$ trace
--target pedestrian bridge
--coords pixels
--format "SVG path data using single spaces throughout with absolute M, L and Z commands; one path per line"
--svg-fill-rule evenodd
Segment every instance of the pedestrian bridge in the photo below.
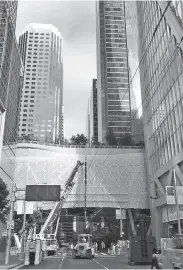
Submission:
M 29 184 L 58 184 L 63 186 L 70 173 L 76 164 L 77 160 L 84 161 L 87 159 L 87 207 L 91 207 L 132 208 L 137 209 L 142 208 L 147 209 L 149 208 L 147 184 L 147 179 L 145 165 L 144 149 L 139 147 L 109 148 L 89 148 L 52 146 L 29 143 L 18 143 L 13 145 L 3 147 L 2 160 L 0 176 L 10 185 L 10 176 L 16 183 L 18 188 L 22 188 Z M 84 166 L 79 169 L 75 179 L 75 185 L 65 204 L 64 208 L 84 207 Z M 3 170 L 9 173 L 9 176 L 3 172 Z

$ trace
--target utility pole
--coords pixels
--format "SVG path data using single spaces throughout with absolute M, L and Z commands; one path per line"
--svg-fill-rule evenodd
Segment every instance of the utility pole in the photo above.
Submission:
M 175 201 L 177 213 L 178 229 L 178 234 L 181 235 L 181 226 L 180 219 L 179 204 L 178 199 L 177 186 L 176 175 L 175 168 L 174 166 L 173 172 L 174 176 L 173 174 L 174 178 L 173 176 L 174 180 L 174 188 L 175 192 L 174 190 L 175 197 Z
M 21 251 L 23 254 L 24 250 L 24 241 L 25 243 L 24 239 L 25 241 L 24 233 L 25 229 L 26 217 L 26 201 L 24 198 L 23 205 L 23 227 L 22 225 L 23 233 L 22 238 Z
M 87 187 L 87 159 L 85 155 L 85 206 L 84 210 L 85 214 L 85 227 L 86 229 L 87 221 L 87 211 L 86 207 L 87 207 L 86 201 L 87 197 L 86 199 Z
M 12 229 L 14 228 L 13 216 L 14 210 L 14 206 L 15 198 L 16 186 L 14 182 L 12 186 L 12 187 L 10 203 L 10 210 L 9 221 L 7 225 L 7 232 L 8 230 L 7 237 L 6 254 L 5 261 L 5 265 L 9 265 L 10 259 L 11 240 L 12 233 Z
M 122 210 L 120 207 L 120 236 L 122 239 L 123 235 L 123 225 L 122 214 Z

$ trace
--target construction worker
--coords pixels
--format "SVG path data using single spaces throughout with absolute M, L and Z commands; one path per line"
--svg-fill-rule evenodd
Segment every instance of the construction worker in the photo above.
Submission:
M 84 243 L 86 243 L 86 238 L 84 236 L 82 239 L 83 244 Z
M 102 249 L 103 252 L 105 248 L 105 243 L 102 241 L 101 245 Z

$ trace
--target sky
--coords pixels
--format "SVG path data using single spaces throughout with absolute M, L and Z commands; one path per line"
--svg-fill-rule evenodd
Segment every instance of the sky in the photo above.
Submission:
M 82 133 L 86 134 L 86 116 L 88 100 L 92 85 L 92 79 L 96 77 L 96 36 L 95 13 L 95 1 L 35 1 L 19 0 L 16 31 L 17 38 L 29 23 L 44 23 L 53 24 L 61 33 L 63 37 L 63 52 L 64 74 L 63 100 L 64 108 L 64 115 L 65 137 L 70 138 L 73 134 Z

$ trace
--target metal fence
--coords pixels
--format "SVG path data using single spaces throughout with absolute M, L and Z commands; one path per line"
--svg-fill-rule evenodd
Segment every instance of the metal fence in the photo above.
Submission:
M 36 144 L 50 146 L 65 148 L 106 148 L 123 149 L 144 149 L 144 146 L 127 146 L 111 145 L 87 145 L 89 144 L 85 145 L 63 145 L 48 143 L 41 143 L 36 141 L 32 141 L 20 140 L 22 141 L 11 142 L 7 143 L 10 145 L 14 145 L 20 143 L 25 143 Z

